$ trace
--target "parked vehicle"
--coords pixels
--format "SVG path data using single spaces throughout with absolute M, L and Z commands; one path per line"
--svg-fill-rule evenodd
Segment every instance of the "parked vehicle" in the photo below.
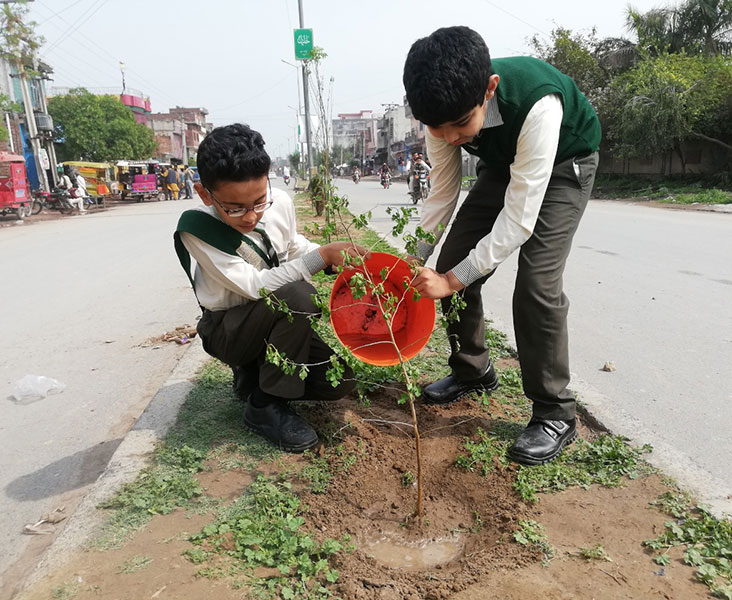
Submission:
M 110 197 L 119 191 L 119 185 L 117 181 L 117 167 L 111 163 L 78 161 L 69 161 L 61 164 L 64 166 L 69 166 L 80 174 L 85 180 L 87 185 L 86 188 L 87 197 L 84 203 L 88 206 L 103 206 L 105 198 Z
M 63 214 L 69 214 L 74 211 L 74 206 L 70 203 L 71 195 L 70 190 L 60 188 L 56 188 L 50 192 L 44 192 L 39 190 L 35 190 L 32 195 L 32 205 L 31 209 L 32 214 L 39 214 L 43 209 L 53 210 L 57 210 Z
M 6 152 L 0 152 L 0 214 L 5 215 L 13 212 L 19 220 L 31 215 L 32 207 L 32 198 L 30 197 L 26 174 L 24 157 Z
M 149 199 L 160 201 L 166 199 L 165 191 L 160 187 L 156 171 L 158 166 L 163 166 L 155 163 L 124 161 L 118 161 L 116 167 L 118 171 L 119 191 L 119 197 L 123 200 L 132 200 L 139 202 Z

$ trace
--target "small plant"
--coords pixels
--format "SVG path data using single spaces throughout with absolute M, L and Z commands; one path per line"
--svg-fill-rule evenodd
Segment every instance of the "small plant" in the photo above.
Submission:
M 538 501 L 537 493 L 560 491 L 572 486 L 580 486 L 586 488 L 593 484 L 598 484 L 608 487 L 616 487 L 620 485 L 623 477 L 636 478 L 653 472 L 653 468 L 642 460 L 642 454 L 650 452 L 652 448 L 647 444 L 638 449 L 628 445 L 626 439 L 619 436 L 602 435 L 592 442 L 578 440 L 572 450 L 564 453 L 553 462 L 537 466 L 519 468 L 514 486 L 523 499 L 534 502 Z
M 543 526 L 537 522 L 532 520 L 521 520 L 519 523 L 520 528 L 513 533 L 513 540 L 523 546 L 528 547 L 543 554 L 543 563 L 546 567 L 555 554 L 554 548 L 549 543 L 546 535 Z
M 203 528 L 202 532 L 191 537 L 191 541 L 204 551 L 208 548 L 216 552 L 237 559 L 244 570 L 253 570 L 259 567 L 277 568 L 282 576 L 263 579 L 252 576 L 250 584 L 267 596 L 287 599 L 302 598 L 328 598 L 327 584 L 338 580 L 338 572 L 330 566 L 329 558 L 344 549 L 348 541 L 328 539 L 318 542 L 300 528 L 304 522 L 300 501 L 292 492 L 288 483 L 274 481 L 260 476 L 251 485 L 247 494 L 225 509 L 217 520 Z M 204 554 L 190 552 L 187 557 L 198 562 Z
M 673 516 L 675 520 L 666 522 L 664 533 L 643 543 L 652 550 L 666 550 L 678 546 L 685 546 L 683 561 L 687 564 L 697 568 L 696 578 L 709 587 L 715 597 L 732 600 L 732 521 L 716 519 L 706 507 L 692 504 L 687 493 L 668 491 L 652 504 Z M 654 557 L 656 564 L 668 564 L 668 556 L 665 552 Z
M 401 485 L 406 488 L 411 486 L 415 483 L 415 478 L 414 474 L 410 471 L 405 471 L 401 476 Z
M 149 567 L 152 562 L 152 557 L 140 555 L 135 555 L 123 563 L 118 570 L 118 573 L 123 573 L 127 574 L 139 571 Z
M 579 555 L 586 560 L 603 560 L 608 562 L 612 562 L 612 560 L 607 553 L 600 543 L 592 547 L 579 547 Z
M 491 472 L 498 465 L 507 466 L 507 461 L 505 456 L 508 446 L 508 442 L 499 438 L 491 433 L 486 433 L 482 428 L 478 428 L 476 432 L 479 440 L 466 439 L 464 443 L 466 454 L 460 454 L 455 460 L 455 464 L 464 469 L 471 471 L 477 471 L 484 476 Z

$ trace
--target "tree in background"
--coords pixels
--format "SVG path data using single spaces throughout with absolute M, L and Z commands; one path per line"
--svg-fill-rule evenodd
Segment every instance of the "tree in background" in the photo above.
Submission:
M 60 161 L 77 160 L 103 161 L 116 160 L 141 160 L 151 157 L 157 147 L 153 132 L 145 126 L 136 122 L 131 110 L 127 107 L 115 96 L 97 96 L 80 87 L 70 91 L 67 95 L 54 97 L 49 100 L 48 108 L 56 127 L 55 139 Z
M 0 94 L 0 119 L 3 118 L 4 113 L 15 112 L 19 112 L 22 108 L 15 103 L 11 102 L 9 98 L 4 94 Z M 4 142 L 9 139 L 9 133 L 4 124 L 4 120 L 0 120 L 0 141 Z
M 536 34 L 530 39 L 529 43 L 537 57 L 552 65 L 573 79 L 579 88 L 594 105 L 597 97 L 609 82 L 610 76 L 601 66 L 596 55 L 600 43 L 596 36 L 596 31 L 594 27 L 588 35 L 576 34 L 568 29 L 559 27 L 551 31 L 550 42 L 544 43 Z
M 685 170 L 685 159 L 681 143 L 690 139 L 701 139 L 715 144 L 728 151 L 732 149 L 732 61 L 724 57 L 687 56 L 683 54 L 666 54 L 640 61 L 637 66 L 614 79 L 602 103 L 601 108 L 606 135 L 614 152 L 625 157 L 641 157 L 673 151 L 678 154 Z

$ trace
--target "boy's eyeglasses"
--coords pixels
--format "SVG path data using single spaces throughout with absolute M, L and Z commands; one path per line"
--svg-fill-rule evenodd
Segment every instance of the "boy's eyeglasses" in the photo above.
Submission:
M 227 216 L 234 218 L 240 217 L 246 215 L 248 212 L 253 211 L 258 214 L 261 214 L 267 210 L 273 204 L 273 200 L 271 198 L 271 184 L 268 179 L 268 186 L 267 199 L 265 202 L 255 205 L 251 208 L 244 207 L 230 208 L 225 207 L 215 196 L 209 188 L 205 188 L 212 199 L 221 209 Z

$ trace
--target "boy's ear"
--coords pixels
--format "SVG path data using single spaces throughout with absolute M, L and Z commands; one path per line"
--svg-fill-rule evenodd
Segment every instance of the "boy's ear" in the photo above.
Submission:
M 207 206 L 212 206 L 213 202 L 208 192 L 205 188 L 199 181 L 194 184 L 194 189 L 201 199 L 203 203 Z
M 490 100 L 494 95 L 497 87 L 500 81 L 500 76 L 496 74 L 490 75 L 488 86 L 486 90 L 486 97 L 485 95 L 486 100 Z

